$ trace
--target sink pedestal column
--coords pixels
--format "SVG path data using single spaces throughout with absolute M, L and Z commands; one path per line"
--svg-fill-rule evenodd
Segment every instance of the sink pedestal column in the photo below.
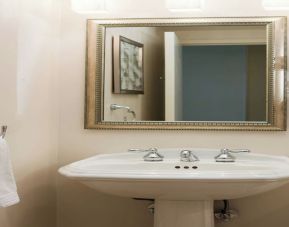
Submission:
M 159 200 L 155 200 L 155 212 L 154 227 L 214 227 L 214 222 L 213 201 L 181 201 Z

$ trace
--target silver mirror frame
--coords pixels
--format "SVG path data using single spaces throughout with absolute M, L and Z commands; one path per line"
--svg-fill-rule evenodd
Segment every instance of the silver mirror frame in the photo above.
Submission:
M 87 36 L 86 59 L 86 80 L 85 103 L 85 129 L 108 129 L 163 130 L 233 130 L 256 131 L 285 131 L 287 127 L 287 93 L 286 86 L 287 82 L 286 78 L 287 68 L 287 17 L 246 17 L 242 18 L 165 18 L 143 19 L 91 19 L 87 20 Z M 177 26 L 218 25 L 222 26 L 255 25 L 265 25 L 267 28 L 267 107 L 267 122 L 209 122 L 179 121 L 175 122 L 157 121 L 112 122 L 110 121 L 103 121 L 104 73 L 104 47 L 106 28 L 111 27 L 127 27 L 131 26 L 138 27 L 161 26 L 173 26 Z

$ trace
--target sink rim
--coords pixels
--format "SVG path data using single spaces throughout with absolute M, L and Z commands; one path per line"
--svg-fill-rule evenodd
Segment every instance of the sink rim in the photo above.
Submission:
M 289 157 L 285 156 L 261 154 L 260 153 L 236 154 L 237 159 L 235 163 L 216 163 L 213 158 L 220 150 L 205 149 L 199 150 L 193 149 L 193 152 L 198 154 L 201 160 L 199 162 L 187 163 L 181 163 L 181 165 L 193 166 L 192 165 L 200 166 L 205 163 L 211 163 L 215 165 L 223 165 L 227 166 L 232 165 L 236 166 L 240 163 L 261 164 L 267 164 L 272 167 L 267 170 L 258 170 L 254 169 L 250 170 L 232 170 L 228 169 L 224 170 L 191 170 L 193 169 L 185 170 L 181 169 L 181 170 L 174 169 L 174 165 L 180 165 L 179 159 L 175 158 L 169 157 L 162 162 L 145 162 L 141 159 L 144 153 L 123 153 L 99 154 L 92 157 L 75 162 L 60 168 L 58 172 L 62 175 L 75 180 L 106 180 L 125 181 L 129 180 L 142 181 L 190 181 L 220 182 L 249 181 L 276 181 L 289 179 Z M 116 168 L 113 170 L 101 169 L 93 170 L 89 170 L 80 167 L 85 167 L 84 163 L 100 162 L 100 166 L 105 166 L 105 164 L 114 165 L 144 164 L 149 165 L 168 164 L 172 164 L 172 170 L 159 170 L 155 169 L 151 170 L 120 170 Z M 175 153 L 177 149 L 163 149 L 159 152 L 165 151 L 167 155 L 168 152 Z M 274 169 L 273 163 L 280 164 Z M 258 160 L 259 157 L 265 160 Z

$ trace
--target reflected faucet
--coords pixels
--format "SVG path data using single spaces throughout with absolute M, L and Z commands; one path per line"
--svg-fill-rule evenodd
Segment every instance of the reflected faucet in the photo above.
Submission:
M 130 112 L 133 116 L 133 121 L 137 120 L 136 119 L 136 115 L 135 111 L 134 111 L 128 106 L 121 105 L 115 104 L 111 104 L 110 107 L 111 111 L 117 110 L 120 109 L 126 109 L 129 114 Z

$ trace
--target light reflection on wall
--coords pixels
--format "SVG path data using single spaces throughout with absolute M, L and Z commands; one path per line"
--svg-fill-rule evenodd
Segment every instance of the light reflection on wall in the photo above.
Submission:
M 204 0 L 166 0 L 166 8 L 170 10 L 171 11 L 188 11 L 201 10 L 203 3 Z
M 51 112 L 52 94 L 52 85 L 55 73 L 54 70 L 54 55 L 57 51 L 55 44 L 57 40 L 56 34 L 58 25 L 54 23 L 58 16 L 57 12 L 53 11 L 56 6 L 52 0 L 44 0 L 36 4 L 32 1 L 26 1 L 19 4 L 18 16 L 22 19 L 18 21 L 17 36 L 17 114 L 33 117 L 38 114 L 43 117 L 44 116 Z
M 263 0 L 263 6 L 265 9 L 280 10 L 289 10 L 289 0 Z
M 86 13 L 102 13 L 106 12 L 106 7 L 105 0 L 71 0 L 71 9 L 76 12 L 85 14 Z

